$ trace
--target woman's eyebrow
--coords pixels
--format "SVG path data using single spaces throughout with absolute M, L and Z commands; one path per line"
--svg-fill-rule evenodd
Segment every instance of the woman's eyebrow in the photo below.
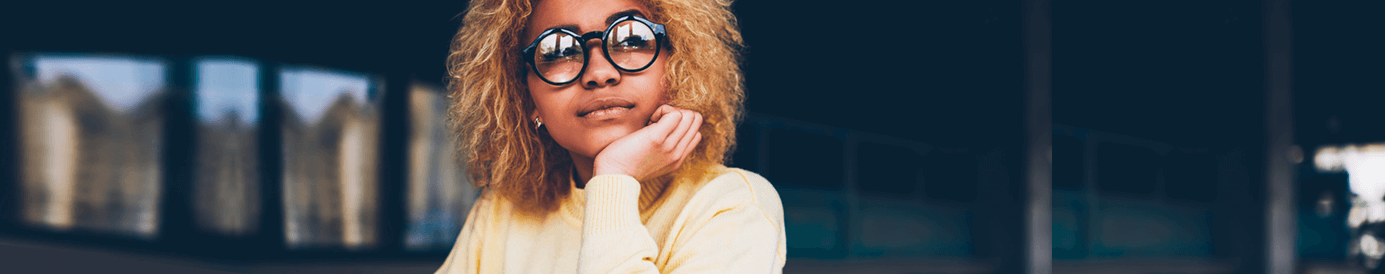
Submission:
M 606 24 L 611 24 L 617 19 L 622 17 L 631 15 L 640 16 L 644 16 L 642 12 L 636 9 L 630 9 L 624 11 L 618 12 L 611 15 L 606 18 Z M 576 33 L 582 33 L 580 29 L 577 25 L 569 24 L 553 26 L 546 29 L 564 29 L 569 30 Z
M 644 15 L 639 10 L 635 9 L 631 9 L 619 12 L 618 12 L 607 17 L 606 22 L 607 25 L 614 23 L 615 20 L 620 18 L 626 16 L 634 15 L 644 17 Z
M 577 25 L 568 24 L 564 25 L 553 26 L 547 29 L 565 29 L 571 31 L 575 33 L 581 33 L 579 28 Z

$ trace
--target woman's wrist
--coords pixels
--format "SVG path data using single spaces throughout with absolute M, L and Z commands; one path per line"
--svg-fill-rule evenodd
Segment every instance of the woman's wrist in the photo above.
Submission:
M 605 165 L 598 164 L 594 167 L 592 175 L 594 179 L 596 176 L 609 175 L 619 175 L 628 176 L 634 178 L 638 181 L 639 177 L 635 177 L 633 173 L 619 168 L 605 166 Z

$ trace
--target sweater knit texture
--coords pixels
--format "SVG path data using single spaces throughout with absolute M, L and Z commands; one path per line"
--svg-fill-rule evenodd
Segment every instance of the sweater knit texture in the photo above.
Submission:
M 509 201 L 486 190 L 475 203 L 449 256 L 436 273 L 440 274 L 481 273 L 782 273 L 786 252 L 782 204 L 776 191 L 766 179 L 752 172 L 734 168 L 717 167 L 712 176 L 673 182 L 665 185 L 643 184 L 626 175 L 601 175 L 593 177 L 583 188 L 572 187 L 570 194 L 555 211 L 540 217 L 531 217 L 518 213 Z

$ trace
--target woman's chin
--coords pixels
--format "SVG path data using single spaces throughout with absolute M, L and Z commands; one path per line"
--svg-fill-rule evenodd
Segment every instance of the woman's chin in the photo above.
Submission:
M 639 129 L 628 126 L 614 125 L 595 129 L 591 129 L 586 132 L 584 140 L 581 140 L 580 148 L 576 150 L 568 148 L 569 151 L 588 158 L 594 158 L 603 150 L 613 142 L 634 132 Z

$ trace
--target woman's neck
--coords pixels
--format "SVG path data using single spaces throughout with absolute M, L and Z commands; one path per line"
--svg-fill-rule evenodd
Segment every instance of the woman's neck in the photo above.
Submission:
M 585 157 L 574 153 L 570 153 L 576 172 L 575 184 L 577 188 L 584 188 L 586 182 L 588 182 L 594 175 L 592 174 L 594 169 L 594 158 Z

